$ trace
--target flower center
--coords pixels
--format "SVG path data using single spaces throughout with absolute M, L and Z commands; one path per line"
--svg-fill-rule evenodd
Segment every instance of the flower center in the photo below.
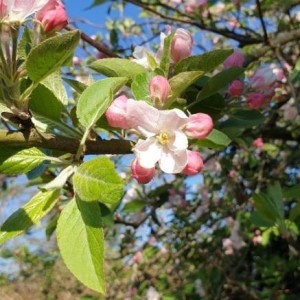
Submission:
M 157 137 L 158 140 L 160 144 L 165 145 L 168 143 L 170 138 L 168 133 L 166 132 L 160 132 L 158 136 Z

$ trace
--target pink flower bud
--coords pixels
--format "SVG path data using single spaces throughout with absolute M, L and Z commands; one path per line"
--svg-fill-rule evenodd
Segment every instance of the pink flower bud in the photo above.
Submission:
M 235 80 L 229 85 L 228 90 L 228 94 L 229 92 L 230 96 L 234 97 L 238 97 L 242 95 L 244 88 L 244 83 L 239 80 Z
M 132 162 L 131 167 L 131 177 L 136 179 L 139 182 L 137 183 L 145 184 L 150 182 L 154 176 L 155 172 L 155 168 L 145 168 L 140 165 L 137 159 L 136 159 Z
M 162 105 L 166 100 L 171 91 L 171 87 L 168 80 L 165 77 L 158 75 L 152 78 L 149 83 L 150 96 L 154 104 L 155 104 L 159 103 L 161 107 Z
M 187 150 L 188 152 L 188 160 L 187 164 L 183 170 L 182 173 L 188 175 L 194 175 L 200 172 L 203 168 L 204 164 L 199 152 Z
M 189 136 L 193 138 L 200 139 L 204 138 L 212 131 L 213 127 L 213 122 L 212 118 L 208 115 L 203 113 L 196 113 L 198 114 L 193 114 L 189 116 L 188 121 L 185 126 L 185 133 Z
M 251 108 L 257 109 L 264 105 L 266 103 L 266 99 L 265 95 L 262 94 L 257 92 L 252 92 L 247 95 L 247 105 Z
M 250 80 L 250 84 L 253 90 L 254 89 L 256 91 L 263 91 L 268 90 L 272 87 L 273 87 L 276 82 L 276 77 L 271 68 L 265 66 L 256 70 L 255 73 L 251 76 Z
M 176 63 L 185 58 L 190 56 L 192 52 L 193 39 L 189 31 L 188 31 L 184 29 L 180 28 L 176 30 L 176 31 L 171 42 L 171 50 L 170 56 L 174 63 Z
M 110 126 L 118 128 L 126 129 L 128 128 L 128 124 L 126 114 L 126 110 L 128 98 L 124 95 L 121 95 L 114 100 L 110 106 L 106 111 L 105 115 Z
M 235 49 L 233 53 L 228 57 L 227 58 L 223 63 L 225 69 L 227 69 L 233 67 L 242 67 L 245 59 L 243 54 L 241 50 L 239 49 Z
M 261 149 L 264 147 L 264 143 L 262 138 L 258 138 L 254 140 L 253 143 L 252 143 L 254 147 Z
M 68 23 L 68 19 L 65 8 L 62 2 L 58 0 L 49 0 L 45 6 L 36 13 L 35 18 L 43 24 L 45 33 L 50 33 L 54 31 L 58 31 L 64 28 Z

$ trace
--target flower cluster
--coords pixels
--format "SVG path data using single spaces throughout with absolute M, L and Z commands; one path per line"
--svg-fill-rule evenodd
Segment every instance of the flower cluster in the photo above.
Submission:
M 234 98 L 237 97 L 244 96 L 246 100 L 247 106 L 251 108 L 257 109 L 265 105 L 272 99 L 275 94 L 275 90 L 277 86 L 280 81 L 284 80 L 284 76 L 281 69 L 272 68 L 269 66 L 262 66 L 255 71 L 250 77 L 245 79 L 244 81 L 240 80 L 234 80 L 229 86 L 227 91 L 230 96 Z M 244 55 L 240 50 L 236 49 L 231 56 L 226 59 L 223 64 L 225 69 L 233 67 L 242 67 L 244 63 Z
M 182 28 L 178 28 L 175 32 L 172 39 L 170 49 L 170 62 L 176 63 L 187 57 L 188 57 L 192 54 L 193 39 L 189 31 Z M 146 48 L 139 46 L 136 47 L 133 53 L 134 61 L 148 69 L 151 69 L 149 62 L 149 56 L 152 56 L 158 65 L 160 62 L 162 53 L 164 45 L 164 40 L 171 32 L 168 28 L 167 34 L 161 33 L 160 37 L 161 41 L 159 50 L 154 54 L 147 50 Z
M 188 137 L 198 139 L 205 138 L 211 131 L 213 127 L 213 122 L 209 115 L 201 113 L 193 114 L 189 117 L 182 111 L 176 108 L 168 110 L 160 110 L 143 101 L 138 101 L 131 99 L 127 99 L 124 95 L 116 98 L 106 112 L 106 118 L 111 126 L 124 129 L 131 129 L 138 133 L 140 137 L 133 148 L 133 151 L 136 157 L 131 166 L 132 177 L 136 178 L 139 183 L 147 183 L 152 179 L 155 173 L 156 164 L 164 173 L 181 173 L 189 175 L 193 175 L 199 172 L 203 167 L 203 162 L 199 153 L 194 151 L 188 150 Z

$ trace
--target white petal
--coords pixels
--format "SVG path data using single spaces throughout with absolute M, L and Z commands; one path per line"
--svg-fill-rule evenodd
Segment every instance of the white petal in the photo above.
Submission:
M 155 164 L 160 160 L 162 152 L 162 147 L 157 141 L 155 137 L 151 137 L 146 140 L 139 139 L 133 150 L 140 165 L 145 168 L 151 168 L 155 167 Z
M 173 109 L 171 110 L 162 110 L 158 112 L 160 112 L 158 121 L 157 122 L 157 128 L 160 130 L 165 130 L 172 131 L 178 129 L 182 126 L 188 121 L 188 117 L 186 116 L 184 112 L 178 109 Z
M 187 149 L 188 145 L 188 141 L 187 137 L 182 131 L 176 130 L 173 133 L 172 139 L 171 140 L 168 144 L 168 148 L 173 151 L 183 150 Z
M 166 173 L 170 173 L 174 174 L 175 173 L 179 173 L 183 170 L 186 165 L 188 160 L 187 151 L 188 150 L 183 150 L 175 152 L 167 151 L 163 151 L 163 152 L 159 161 L 159 165 L 162 171 Z
M 128 99 L 127 106 L 127 121 L 129 127 L 138 131 L 146 137 L 154 136 L 158 133 L 157 124 L 159 117 L 160 111 L 143 101 L 139 101 Z

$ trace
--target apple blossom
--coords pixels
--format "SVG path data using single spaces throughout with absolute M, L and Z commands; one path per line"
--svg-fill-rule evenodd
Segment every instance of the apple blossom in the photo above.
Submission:
M 65 27 L 68 23 L 68 19 L 65 8 L 62 2 L 58 0 L 49 0 L 45 6 L 36 13 L 35 18 L 36 19 L 41 22 L 44 28 L 45 33 L 49 33 L 54 31 L 58 31 Z
M 252 88 L 252 89 L 259 92 L 268 91 L 272 88 L 274 88 L 274 84 L 276 83 L 276 76 L 273 72 L 271 68 L 267 66 L 263 66 L 256 70 L 252 76 L 250 78 L 250 84 Z
M 182 173 L 188 175 L 194 175 L 200 172 L 203 168 L 204 164 L 202 159 L 200 153 L 196 151 L 192 151 L 188 150 L 188 160 L 187 164 L 183 170 Z
M 192 52 L 193 39 L 189 31 L 186 30 L 182 28 L 180 28 L 176 30 L 171 42 L 170 56 L 172 60 L 176 63 L 185 58 L 190 56 Z
M 18 0 L 3 0 L 1 1 L 0 2 L 0 9 L 1 17 L 2 21 L 13 23 L 17 22 L 21 22 L 25 21 L 26 18 L 31 15 L 45 6 L 48 1 L 49 0 L 28 0 L 24 1 Z
M 152 55 L 147 49 L 141 46 L 136 46 L 133 52 L 133 57 L 135 57 L 131 60 L 141 65 L 147 69 L 151 69 L 150 68 L 148 60 L 147 54 L 148 52 L 151 56 Z
M 253 141 L 253 146 L 257 148 L 262 149 L 264 147 L 264 143 L 262 138 L 260 137 L 256 139 Z
M 211 131 L 213 128 L 213 122 L 212 118 L 208 115 L 203 113 L 198 113 L 190 115 L 185 126 L 184 132 L 190 137 L 194 138 L 199 139 L 205 138 Z
M 139 182 L 137 183 L 145 184 L 150 182 L 154 176 L 155 172 L 155 168 L 143 168 L 139 163 L 137 159 L 135 159 L 131 164 L 131 177 L 136 179 Z
M 127 107 L 127 121 L 130 128 L 134 129 L 144 136 L 147 139 L 139 139 L 133 150 L 140 165 L 144 168 L 154 168 L 157 162 L 164 173 L 180 173 L 184 168 L 187 163 L 188 158 L 187 154 L 188 140 L 182 129 L 188 119 L 184 112 L 178 109 L 166 110 L 159 110 L 142 101 L 136 101 L 128 98 Z
M 125 95 L 121 95 L 114 100 L 110 106 L 106 111 L 105 115 L 108 122 L 110 126 L 125 129 L 129 128 L 127 123 L 126 112 L 126 107 L 128 99 Z
M 242 95 L 244 88 L 244 83 L 239 80 L 235 80 L 229 85 L 228 90 L 227 90 L 231 97 L 238 97 Z
M 239 49 L 234 49 L 234 52 L 228 57 L 227 58 L 223 63 L 225 69 L 227 69 L 233 67 L 242 67 L 244 63 L 245 58 L 241 50 Z
M 251 108 L 257 109 L 264 105 L 266 102 L 267 101 L 266 96 L 261 93 L 257 92 L 252 92 L 248 94 L 247 97 L 246 102 L 247 100 L 247 105 Z
M 149 82 L 149 84 L 150 96 L 154 104 L 154 105 L 159 104 L 161 107 L 166 100 L 170 93 L 171 89 L 171 87 L 168 80 L 165 77 L 158 75 L 152 78 Z

